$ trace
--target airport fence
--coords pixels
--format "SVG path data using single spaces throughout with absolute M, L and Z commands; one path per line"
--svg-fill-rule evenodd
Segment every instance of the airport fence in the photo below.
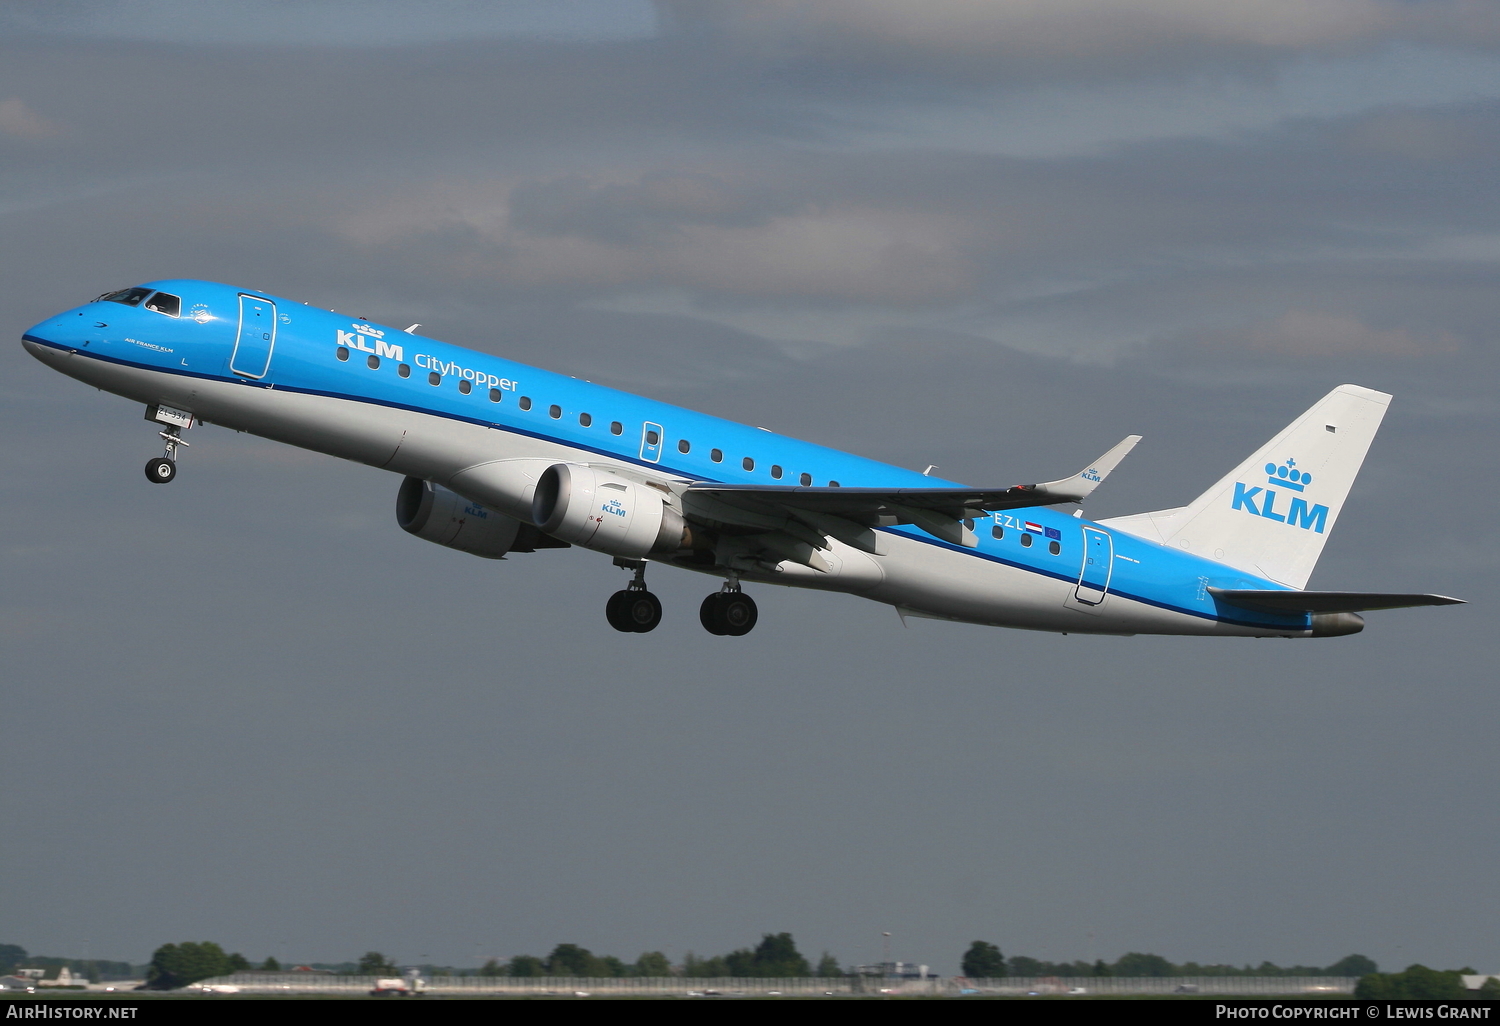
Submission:
M 1198 994 L 1210 996 L 1337 996 L 1353 994 L 1356 977 L 1209 976 L 1205 977 L 1014 977 L 983 979 L 932 976 L 921 980 L 851 976 L 828 978 L 734 978 L 630 977 L 608 978 L 437 976 L 422 980 L 425 994 L 466 997 L 514 995 L 589 996 L 833 996 L 854 994 L 1044 996 L 1086 995 L 1105 996 Z M 330 975 L 301 972 L 266 973 L 244 972 L 199 981 L 194 988 L 227 993 L 369 994 L 374 988 L 378 977 Z

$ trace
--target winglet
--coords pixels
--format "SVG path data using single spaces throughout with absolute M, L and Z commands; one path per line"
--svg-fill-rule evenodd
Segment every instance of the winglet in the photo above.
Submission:
M 1035 491 L 1053 497 L 1054 502 L 1080 501 L 1088 496 L 1118 465 L 1143 438 L 1139 435 L 1129 435 L 1087 468 L 1073 477 L 1031 486 Z

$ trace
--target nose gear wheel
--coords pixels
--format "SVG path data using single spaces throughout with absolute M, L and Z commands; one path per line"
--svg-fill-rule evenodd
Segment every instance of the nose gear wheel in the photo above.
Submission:
M 145 472 L 147 479 L 153 483 L 165 484 L 173 480 L 176 475 L 176 465 L 174 460 L 166 457 L 157 457 L 148 461 L 145 466 Z

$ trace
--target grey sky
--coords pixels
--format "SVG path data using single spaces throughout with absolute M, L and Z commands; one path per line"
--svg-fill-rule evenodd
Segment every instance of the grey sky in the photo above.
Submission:
M 1330 0 L 1222 5 L 1135 0 L 1107 25 L 1092 0 L 1046 5 L 876 2 L 661 4 L 408 4 L 16 4 L 0 14 L 0 301 L 10 333 L 107 289 L 178 274 L 229 281 L 384 321 L 898 463 L 985 485 L 1068 473 L 1130 431 L 1147 438 L 1090 505 L 1097 517 L 1185 502 L 1341 380 L 1397 395 L 1312 587 L 1453 593 L 1471 606 L 1374 614 L 1360 637 L 1301 643 L 1054 637 L 918 621 L 851 598 L 760 589 L 761 625 L 744 641 L 706 636 L 692 615 L 709 579 L 657 570 L 668 618 L 654 635 L 625 638 L 604 625 L 602 601 L 625 578 L 590 552 L 543 552 L 494 564 L 417 542 L 393 526 L 394 477 L 212 428 L 196 431 L 177 483 L 150 489 L 139 471 L 154 441 L 137 408 L 48 372 L 13 344 L 0 350 L 6 446 L 3 643 L 11 731 L 2 757 L 1 939 L 39 951 L 141 960 L 163 942 L 213 938 L 252 957 L 336 960 L 370 949 L 461 964 L 574 942 L 621 956 L 720 952 L 782 929 L 847 961 L 875 959 L 888 929 L 897 955 L 949 970 L 976 936 L 1040 958 L 1092 958 L 1150 949 L 1176 960 L 1326 964 L 1354 950 L 1381 961 L 1497 969 L 1493 727 L 1497 624 L 1486 595 L 1500 552 L 1488 520 L 1497 498 L 1500 36 L 1491 4 Z

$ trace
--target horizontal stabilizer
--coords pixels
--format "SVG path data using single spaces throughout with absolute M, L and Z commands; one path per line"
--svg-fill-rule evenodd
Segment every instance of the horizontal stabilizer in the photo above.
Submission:
M 1208 592 L 1218 600 L 1242 607 L 1277 613 L 1327 613 L 1356 612 L 1407 607 L 1464 604 L 1465 600 L 1431 594 L 1411 594 L 1270 590 L 1234 590 L 1209 587 Z

